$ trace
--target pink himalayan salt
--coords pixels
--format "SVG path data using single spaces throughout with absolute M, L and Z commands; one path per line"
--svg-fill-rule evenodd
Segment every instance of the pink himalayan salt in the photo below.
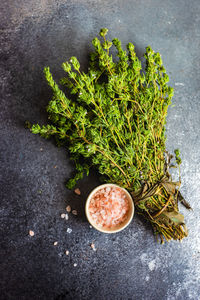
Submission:
M 115 227 L 115 226 L 120 224 L 124 222 L 127 217 L 127 213 L 129 209 L 129 202 L 126 193 L 121 189 L 117 187 L 107 187 L 99 190 L 94 194 L 90 201 L 89 208 L 89 212 L 92 218 L 95 222 L 97 226 L 107 228 Z

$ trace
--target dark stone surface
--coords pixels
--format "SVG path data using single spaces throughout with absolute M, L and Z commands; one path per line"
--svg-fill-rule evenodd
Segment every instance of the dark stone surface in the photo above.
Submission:
M 199 57 L 200 41 L 200 1 L 160 1 L 148 0 L 104 1 L 24 0 L 1 0 L 0 19 L 1 60 L 0 65 L 1 98 L 0 121 L 1 141 L 0 145 L 1 175 L 0 197 L 1 201 L 1 294 L 0 298 L 8 300 L 67 299 L 135 299 L 174 300 L 200 299 L 200 225 L 199 216 L 200 142 L 199 138 L 200 116 L 200 61 Z M 98 177 L 94 174 L 80 182 L 81 196 L 76 195 L 65 188 L 64 184 L 73 169 L 65 150 L 56 148 L 52 141 L 46 141 L 24 129 L 24 121 L 45 123 L 47 119 L 45 107 L 49 100 L 50 92 L 43 76 L 43 67 L 49 65 L 56 79 L 62 74 L 60 65 L 72 55 L 76 55 L 86 69 L 92 38 L 97 35 L 101 27 L 109 27 L 109 37 L 119 37 L 124 45 L 130 41 L 135 44 L 139 57 L 143 54 L 148 44 L 161 53 L 172 83 L 175 88 L 174 105 L 169 111 L 167 130 L 168 135 L 167 144 L 169 151 L 180 147 L 183 164 L 181 169 L 182 181 L 182 192 L 193 208 L 194 212 L 189 212 L 182 208 L 189 230 L 189 237 L 181 243 L 172 242 L 163 246 L 156 243 L 150 228 L 137 216 L 128 228 L 121 233 L 110 235 L 102 234 L 90 228 L 84 214 L 84 204 L 86 197 L 93 187 L 99 184 Z M 78 216 L 70 215 L 68 222 L 60 218 L 67 204 L 78 210 Z M 97 247 L 96 253 L 89 247 L 93 241 Z M 35 232 L 34 238 L 27 235 L 30 229 Z M 66 231 L 68 227 L 73 230 L 69 235 Z M 67 248 L 70 252 L 69 256 L 64 255 Z M 58 245 L 54 247 L 53 242 L 58 240 Z

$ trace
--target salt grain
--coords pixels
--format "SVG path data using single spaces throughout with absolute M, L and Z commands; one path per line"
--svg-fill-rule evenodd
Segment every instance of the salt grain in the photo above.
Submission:
M 61 215 L 61 219 L 62 217 L 64 219 L 66 215 L 67 214 L 62 213 Z
M 67 249 L 65 253 L 67 255 L 69 255 L 69 251 Z
M 77 263 L 74 263 L 74 267 L 78 266 L 77 265 Z
M 65 219 L 68 220 L 69 218 L 68 214 L 65 214 Z
M 58 244 L 57 240 L 56 243 L 55 241 L 53 245 L 56 246 Z
M 93 250 L 96 251 L 95 244 L 93 243 L 90 245 Z
M 75 215 L 77 215 L 77 213 L 78 215 L 77 210 L 72 210 L 72 214 Z
M 30 236 L 34 236 L 34 231 L 30 230 L 29 229 L 29 234 Z
M 119 188 L 114 187 L 110 188 L 109 187 L 101 189 L 99 191 L 95 193 L 90 202 L 89 207 L 89 214 L 90 212 L 92 218 L 99 227 L 111 228 L 112 227 L 124 222 L 127 217 L 127 213 L 129 208 L 129 204 L 127 196 L 123 190 Z
M 175 86 L 184 86 L 184 83 L 178 82 L 177 83 L 176 81 Z
M 79 188 L 77 188 L 74 190 L 75 194 L 80 195 L 81 193 Z
M 71 206 L 69 204 L 66 208 L 67 213 L 68 212 L 71 212 Z
M 67 228 L 67 233 L 69 233 L 69 235 L 72 231 L 72 229 L 71 228 Z

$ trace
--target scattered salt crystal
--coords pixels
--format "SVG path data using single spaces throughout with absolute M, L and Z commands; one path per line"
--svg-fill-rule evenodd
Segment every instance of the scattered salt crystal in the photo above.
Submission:
M 71 228 L 67 228 L 67 233 L 71 233 L 72 231 L 72 229 Z
M 67 249 L 65 253 L 67 255 L 69 255 L 69 251 Z
M 72 214 L 75 215 L 77 215 L 77 213 L 78 215 L 77 210 L 72 210 Z
M 93 250 L 96 251 L 95 244 L 93 243 L 90 245 Z
M 92 228 L 91 224 L 89 227 Z
M 29 229 L 29 234 L 30 236 L 34 236 L 34 231 L 30 230 Z
M 62 213 L 61 215 L 61 219 L 62 217 L 64 219 L 66 215 L 67 214 Z
M 79 188 L 77 188 L 74 190 L 75 194 L 80 195 L 81 193 Z
M 68 220 L 69 218 L 68 214 L 65 214 L 65 219 Z
M 74 263 L 74 267 L 78 266 L 77 265 L 77 263 Z
M 177 83 L 176 81 L 175 86 L 184 86 L 184 83 L 178 82 Z
M 71 212 L 71 206 L 69 204 L 66 208 L 67 213 L 68 212 Z
M 58 244 L 57 240 L 56 243 L 55 241 L 53 245 L 56 246 Z

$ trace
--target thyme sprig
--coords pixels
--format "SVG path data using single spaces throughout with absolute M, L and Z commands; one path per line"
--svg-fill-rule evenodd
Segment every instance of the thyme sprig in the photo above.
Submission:
M 90 167 L 95 167 L 102 176 L 104 181 L 115 183 L 129 190 L 132 194 L 138 213 L 143 215 L 152 225 L 155 233 L 160 235 L 162 241 L 171 239 L 180 240 L 188 234 L 184 223 L 184 219 L 177 209 L 179 200 L 189 208 L 189 204 L 184 200 L 179 191 L 180 183 L 173 183 L 169 172 L 170 160 L 166 158 L 165 135 L 165 125 L 168 106 L 170 105 L 173 94 L 173 88 L 167 85 L 169 78 L 163 65 L 160 54 L 154 52 L 149 45 L 144 55 L 146 62 L 145 72 L 142 71 L 141 61 L 137 57 L 132 42 L 127 45 L 128 52 L 123 50 L 120 42 L 116 37 L 112 42 L 105 38 L 108 30 L 104 28 L 100 31 L 101 41 L 96 37 L 92 42 L 95 50 L 90 56 L 89 68 L 87 74 L 80 70 L 80 64 L 76 57 L 71 57 L 70 61 L 65 62 L 62 66 L 67 75 L 59 83 L 68 88 L 71 94 L 76 96 L 74 101 L 67 97 L 54 80 L 48 66 L 44 70 L 45 76 L 49 85 L 53 91 L 53 96 L 48 105 L 47 110 L 51 124 L 42 127 L 37 124 L 31 127 L 32 132 L 46 138 L 54 135 L 58 144 L 66 144 L 72 160 L 74 160 L 77 172 L 74 178 L 70 179 L 67 185 L 68 188 L 73 188 L 78 180 L 82 178 L 85 173 L 89 174 Z M 110 51 L 112 45 L 116 47 L 118 59 L 114 61 Z M 180 153 L 176 149 L 176 164 L 181 164 Z

